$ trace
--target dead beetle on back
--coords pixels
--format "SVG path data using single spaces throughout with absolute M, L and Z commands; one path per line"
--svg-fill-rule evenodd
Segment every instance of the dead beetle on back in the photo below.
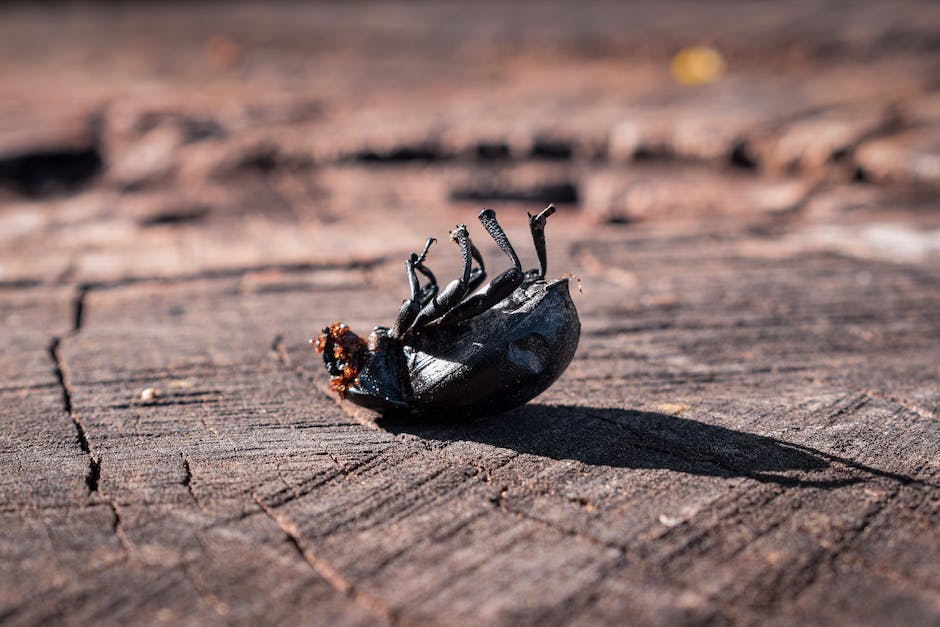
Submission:
M 556 211 L 551 205 L 535 216 L 529 215 L 530 227 L 540 267 L 526 272 L 492 210 L 484 209 L 478 216 L 485 229 L 514 265 L 483 286 L 486 275 L 482 256 L 471 241 L 465 224 L 459 225 L 450 233 L 463 255 L 463 274 L 440 290 L 435 277 L 424 263 L 434 238 L 429 238 L 421 254 L 412 253 L 405 263 L 411 291 L 391 328 L 377 326 L 365 341 L 340 322 L 325 328 L 314 343 L 331 377 L 330 386 L 340 397 L 381 413 L 442 414 L 477 416 L 494 414 L 524 404 L 547 389 L 567 368 L 577 348 L 581 324 L 569 293 L 567 279 L 546 280 L 545 220 Z

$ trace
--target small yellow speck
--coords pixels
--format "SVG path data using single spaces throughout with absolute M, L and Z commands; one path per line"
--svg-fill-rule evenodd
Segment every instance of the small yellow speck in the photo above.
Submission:
M 150 387 L 143 390 L 140 396 L 140 400 L 144 402 L 148 402 L 153 400 L 161 394 L 156 388 Z
M 691 410 L 692 406 L 687 404 L 679 403 L 661 403 L 656 406 L 661 411 L 681 417 L 683 413 Z
M 717 49 L 706 46 L 697 46 L 683 49 L 676 54 L 671 63 L 671 70 L 674 77 L 679 83 L 686 85 L 700 85 L 714 82 L 722 76 L 726 67 L 725 59 Z

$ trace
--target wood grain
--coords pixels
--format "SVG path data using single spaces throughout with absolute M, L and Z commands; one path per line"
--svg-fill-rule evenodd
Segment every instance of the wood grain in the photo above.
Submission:
M 923 3 L 878 4 L 796 3 L 773 10 L 749 4 L 594 6 L 483 7 L 395 2 L 357 12 L 340 6 L 172 7 L 89 5 L 63 14 L 54 38 L 45 8 L 2 8 L 0 122 L 0 620 L 5 624 L 722 624 L 929 625 L 940 621 L 940 230 L 937 200 L 936 9 Z M 525 212 L 561 200 L 547 227 L 550 275 L 570 274 L 583 331 L 576 359 L 555 386 L 527 406 L 485 419 L 385 420 L 336 400 L 308 338 L 338 319 L 360 331 L 391 322 L 407 292 L 402 260 L 430 234 L 439 237 L 428 262 L 442 281 L 458 270 L 458 255 L 445 233 L 465 222 L 495 273 L 504 259 L 473 220 L 482 205 L 494 207 L 526 265 L 534 262 Z M 681 87 L 667 73 L 672 54 L 706 36 L 726 56 L 727 74 L 711 86 Z

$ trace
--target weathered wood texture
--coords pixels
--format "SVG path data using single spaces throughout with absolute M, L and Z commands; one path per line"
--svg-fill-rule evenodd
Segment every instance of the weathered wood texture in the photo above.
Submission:
M 934 3 L 519 4 L 340 5 L 7 6 L 0 9 L 0 619 L 7 624 L 768 624 L 935 625 L 940 623 L 940 207 L 940 12 Z M 431 233 L 441 238 L 429 261 L 439 277 L 457 271 L 457 255 L 443 235 L 456 222 L 470 222 L 475 241 L 498 268 L 501 254 L 471 222 L 482 204 L 494 207 L 526 261 L 534 262 L 524 211 L 560 202 L 548 226 L 550 274 L 576 273 L 583 332 L 578 355 L 560 382 L 530 405 L 480 421 L 382 421 L 333 399 L 308 340 L 324 324 L 343 319 L 356 330 L 391 321 L 407 291 L 401 260 Z M 724 52 L 728 72 L 711 85 L 681 86 L 668 73 L 675 51 L 705 41 Z

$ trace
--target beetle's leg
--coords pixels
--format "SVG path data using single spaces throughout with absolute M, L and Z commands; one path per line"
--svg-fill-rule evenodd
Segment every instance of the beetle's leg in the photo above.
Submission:
M 451 232 L 451 237 L 460 247 L 463 258 L 463 271 L 461 277 L 451 282 L 425 305 L 417 315 L 410 328 L 411 332 L 417 331 L 446 313 L 461 301 L 469 291 L 473 274 L 473 261 L 480 253 L 473 254 L 474 249 L 465 225 L 458 225 L 456 229 Z
M 478 216 L 479 220 L 490 235 L 503 251 L 510 259 L 517 270 L 521 272 L 521 263 L 507 236 L 498 222 L 494 211 L 490 209 L 483 209 Z
M 416 256 L 412 254 L 413 265 L 413 269 L 420 272 L 424 275 L 427 280 L 425 286 L 420 289 L 420 295 L 418 300 L 422 308 L 426 304 L 438 293 L 438 285 L 435 276 L 423 263 L 427 256 L 428 251 L 432 243 L 436 241 L 434 237 L 429 237 L 421 254 Z M 409 270 L 409 282 L 414 271 Z
M 422 307 L 428 303 L 437 293 L 439 289 L 436 279 L 431 270 L 422 264 L 414 264 L 414 270 L 421 272 L 427 280 L 425 285 L 421 288 L 418 301 Z
M 405 331 L 409 328 L 423 306 L 436 295 L 438 288 L 436 280 L 430 270 L 422 264 L 432 243 L 437 241 L 433 238 L 428 238 L 424 249 L 420 255 L 414 253 L 405 261 L 406 273 L 409 281 L 410 291 L 410 297 L 403 302 L 402 307 L 389 334 L 392 338 L 400 338 Z M 429 281 L 422 289 L 415 271 L 421 272 Z
M 401 309 L 388 335 L 393 338 L 399 338 L 403 335 L 404 331 L 408 329 L 420 310 L 421 304 L 420 300 L 421 292 L 415 270 L 414 255 L 405 261 L 406 272 L 409 279 L 411 296 L 403 302 Z
M 417 263 L 423 263 L 425 260 L 429 251 L 431 245 L 437 241 L 435 237 L 428 237 L 424 249 L 420 255 L 416 255 L 412 253 L 413 260 Z
M 468 237 L 468 241 L 472 258 L 476 262 L 477 266 L 472 268 L 469 281 L 468 282 L 468 292 L 472 291 L 478 288 L 486 278 L 486 274 L 484 262 L 482 256 L 477 248 Z
M 479 219 L 496 242 L 512 261 L 514 266 L 497 276 L 476 293 L 462 302 L 456 305 L 441 318 L 440 325 L 459 321 L 473 317 L 497 304 L 511 294 L 517 287 L 523 283 L 525 277 L 521 269 L 521 263 L 503 230 L 496 220 L 495 214 L 492 210 L 484 209 L 479 215 Z
M 547 262 L 546 247 L 544 231 L 547 220 L 556 210 L 554 205 L 550 205 L 535 216 L 529 215 L 530 229 L 540 266 L 539 269 L 533 269 L 526 272 L 526 281 L 543 280 L 547 270 Z

